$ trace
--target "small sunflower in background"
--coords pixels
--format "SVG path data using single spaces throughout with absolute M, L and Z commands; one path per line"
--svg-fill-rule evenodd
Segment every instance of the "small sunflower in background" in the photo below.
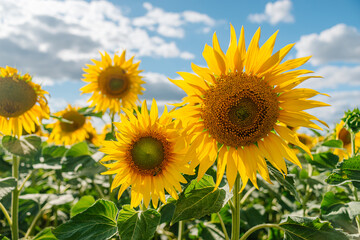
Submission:
M 95 146 L 101 146 L 103 140 L 104 142 L 106 134 L 99 134 L 96 129 L 93 126 L 89 127 L 87 131 L 88 131 L 88 136 L 85 140 L 91 143 Z
M 294 151 L 288 147 L 288 142 L 298 146 L 311 155 L 310 151 L 287 126 L 322 129 L 311 120 L 316 120 L 328 126 L 314 116 L 307 113 L 303 110 L 319 107 L 330 106 L 325 103 L 308 99 L 321 93 L 311 89 L 301 88 L 294 88 L 304 81 L 314 76 L 300 76 L 313 72 L 308 70 L 293 70 L 308 61 L 311 57 L 305 57 L 281 62 L 295 44 L 290 44 L 284 47 L 274 54 L 272 54 L 277 32 L 270 37 L 263 45 L 259 48 L 260 27 L 254 35 L 246 51 L 245 44 L 244 32 L 242 28 L 239 41 L 232 25 L 231 27 L 230 44 L 226 53 L 222 52 L 215 32 L 213 38 L 213 47 L 205 45 L 203 54 L 208 66 L 203 68 L 193 64 L 192 69 L 196 74 L 184 72 L 178 73 L 184 80 L 170 80 L 176 85 L 184 90 L 188 94 L 173 115 L 188 125 L 191 143 L 188 154 L 186 159 L 192 159 L 191 167 L 199 166 L 198 178 L 202 177 L 209 167 L 217 160 L 217 177 L 216 186 L 219 185 L 226 168 L 228 184 L 232 190 L 238 172 L 243 182 L 242 190 L 249 180 L 257 187 L 256 176 L 257 172 L 270 183 L 270 179 L 265 158 L 276 168 L 283 173 L 288 173 L 284 158 L 301 167 L 301 165 Z
M 65 110 L 56 113 L 53 115 L 60 118 L 56 123 L 49 124 L 45 127 L 49 128 L 53 128 L 48 138 L 48 142 L 52 142 L 59 145 L 69 145 L 86 140 L 89 136 L 89 132 L 92 128 L 89 117 L 86 117 L 78 112 L 79 108 L 69 105 Z
M 81 88 L 82 93 L 91 93 L 93 94 L 88 101 L 92 101 L 90 107 L 95 106 L 95 111 L 101 111 L 106 112 L 108 108 L 111 114 L 120 112 L 120 107 L 130 108 L 135 107 L 138 100 L 138 95 L 141 94 L 144 89 L 141 84 L 145 83 L 139 75 L 143 70 L 138 70 L 140 62 L 133 63 L 133 57 L 128 60 L 125 59 L 125 52 L 124 50 L 120 56 L 115 54 L 113 60 L 106 51 L 104 55 L 101 52 L 101 61 L 99 61 L 92 59 L 95 65 L 86 64 L 87 68 L 83 69 L 85 72 L 83 81 L 88 82 L 89 84 Z
M 112 182 L 111 191 L 121 185 L 118 194 L 118 199 L 126 189 L 131 185 L 131 206 L 134 207 L 138 206 L 142 200 L 146 208 L 149 204 L 150 200 L 155 208 L 157 208 L 159 198 L 165 204 L 165 189 L 173 198 L 178 199 L 177 191 L 182 191 L 180 183 L 187 183 L 186 179 L 181 174 L 193 174 L 194 170 L 190 168 L 188 162 L 184 157 L 187 151 L 187 144 L 182 134 L 180 122 L 173 120 L 166 108 L 160 118 L 158 116 L 158 108 L 154 99 L 149 114 L 145 101 L 143 102 L 140 113 L 135 107 L 136 116 L 134 115 L 133 110 L 123 109 L 126 115 L 120 115 L 121 119 L 121 123 L 114 123 L 118 131 L 116 134 L 117 141 L 103 141 L 103 147 L 99 150 L 107 154 L 100 162 L 106 167 L 110 169 L 102 174 L 116 174 Z
M 338 148 L 334 150 L 334 154 L 338 156 L 339 156 L 339 161 L 341 161 L 350 157 L 352 152 L 351 141 L 351 135 L 349 131 L 345 128 L 344 123 L 342 120 L 340 123 L 336 125 L 335 130 L 335 136 L 337 140 L 341 140 L 343 143 L 343 149 Z M 355 151 L 359 149 L 360 147 L 360 132 L 355 135 Z
M 32 82 L 32 77 L 28 74 L 21 75 L 16 68 L 7 66 L 5 68 L 0 67 L 0 133 L 7 135 L 11 135 L 19 137 L 22 135 L 23 129 L 27 132 L 35 132 L 36 125 L 40 125 L 40 120 L 43 118 L 49 118 L 49 113 L 50 113 L 45 94 L 49 93 L 41 89 L 41 86 Z

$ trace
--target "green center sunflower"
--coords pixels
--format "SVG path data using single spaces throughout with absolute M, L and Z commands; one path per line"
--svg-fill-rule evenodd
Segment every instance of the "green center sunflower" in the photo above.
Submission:
M 23 114 L 30 109 L 36 104 L 37 100 L 37 95 L 35 91 L 29 84 L 22 80 L 14 77 L 0 77 L 0 116 L 7 117 L 5 118 L 17 117 Z
M 129 77 L 127 74 L 121 67 L 116 66 L 112 66 L 107 68 L 99 74 L 98 81 L 99 88 L 100 90 L 103 94 L 113 98 L 120 98 L 129 91 L 130 83 Z
M 86 118 L 75 110 L 71 110 L 71 111 L 65 113 L 62 117 L 64 119 L 68 121 L 70 121 L 69 122 L 65 122 L 65 121 L 60 122 L 60 126 L 62 131 L 67 132 L 73 132 L 82 127 L 85 123 Z
M 228 146 L 237 147 L 244 146 L 255 143 L 259 140 L 267 135 L 273 128 L 277 120 L 279 113 L 279 107 L 276 93 L 273 92 L 271 87 L 262 79 L 255 76 L 249 76 L 244 73 L 231 73 L 226 75 L 221 75 L 217 80 L 216 84 L 207 91 L 204 97 L 204 104 L 202 110 L 202 116 L 205 126 L 209 133 L 219 142 Z
M 130 150 L 127 156 L 130 165 L 132 169 L 136 171 L 142 175 L 146 175 L 155 176 L 161 173 L 166 166 L 168 161 L 171 157 L 170 151 L 171 147 L 171 143 L 167 141 L 166 136 L 153 132 L 152 133 L 141 136 L 133 140 Z

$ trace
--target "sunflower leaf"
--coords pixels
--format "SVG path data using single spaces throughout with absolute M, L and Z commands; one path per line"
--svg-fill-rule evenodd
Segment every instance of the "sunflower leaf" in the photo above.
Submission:
M 71 209 L 71 217 L 72 217 L 82 212 L 87 209 L 93 204 L 95 203 L 95 200 L 93 196 L 87 195 L 82 197 L 81 198 Z
M 332 139 L 334 140 L 329 140 L 323 143 L 322 142 L 322 146 L 324 146 L 334 148 L 343 148 L 343 142 L 340 140 L 336 140 Z
M 24 157 L 28 157 L 33 155 L 37 153 L 41 145 L 41 140 L 39 137 L 35 136 L 31 136 L 20 140 L 15 137 L 9 136 L 4 136 L 2 139 L 2 144 L 5 149 L 11 153 L 20 156 Z
M 323 153 L 313 154 L 313 159 L 312 159 L 307 155 L 305 155 L 305 159 L 311 164 L 320 168 L 333 169 L 335 168 L 338 162 L 339 158 L 338 156 L 330 152 L 321 152 Z
M 0 200 L 8 194 L 12 192 L 15 188 L 17 184 L 16 179 L 12 177 L 10 177 L 6 178 L 0 179 Z
M 36 235 L 32 240 L 57 240 L 57 239 L 52 232 L 52 228 L 49 227 L 44 229 Z
M 177 222 L 182 220 L 186 220 L 194 218 L 200 218 L 206 215 L 213 213 L 219 212 L 222 207 L 225 200 L 226 195 L 226 191 L 222 189 L 218 189 L 214 190 L 215 185 L 214 181 L 212 177 L 208 175 L 204 175 L 204 176 L 200 181 L 196 180 L 193 180 L 179 197 L 175 204 L 175 211 L 171 223 L 173 224 Z
M 329 184 L 333 185 L 337 185 L 352 181 L 359 182 L 360 182 L 360 156 L 357 156 L 352 158 L 344 160 L 345 161 L 340 162 L 328 177 L 325 181 Z
M 124 205 L 122 210 L 120 210 L 117 221 L 118 231 L 122 240 L 132 239 L 130 240 L 146 240 L 152 238 L 160 221 L 160 213 L 153 209 L 148 209 L 145 211 L 137 211 L 131 208 L 130 205 Z
M 1 233 L 0 235 L 0 240 L 9 240 L 9 238 L 7 238 L 7 237 L 2 235 Z
M 102 240 L 111 238 L 117 232 L 117 228 L 116 217 L 118 210 L 116 206 L 113 202 L 104 200 L 99 200 L 90 207 L 84 211 L 74 216 L 70 220 L 53 230 L 53 234 L 60 240 L 70 240 L 74 239 L 91 240 Z
M 270 176 L 271 176 L 276 179 L 279 183 L 293 195 L 297 201 L 301 203 L 301 200 L 299 195 L 296 189 L 295 184 L 294 176 L 290 174 L 286 175 L 284 179 L 284 176 L 277 169 L 268 164 L 269 172 Z
M 349 239 L 347 235 L 341 231 L 334 228 L 332 226 L 329 222 L 320 221 L 319 218 L 308 218 L 289 216 L 286 220 L 282 222 L 278 225 L 285 233 L 285 239 L 298 240 L 325 240 L 329 239 L 336 240 L 347 240 Z
M 79 113 L 83 115 L 84 116 L 89 116 L 101 118 L 103 116 L 103 112 L 102 111 L 95 113 L 97 112 L 94 112 L 95 107 L 85 107 L 80 109 L 79 108 L 78 113 Z

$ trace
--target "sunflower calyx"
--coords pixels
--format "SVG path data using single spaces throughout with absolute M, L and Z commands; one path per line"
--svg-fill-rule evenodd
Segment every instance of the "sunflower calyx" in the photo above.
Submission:
M 345 111 L 345 116 L 341 119 L 344 121 L 345 125 L 346 128 L 350 130 L 355 134 L 359 132 L 360 130 L 360 110 L 357 108 L 354 109 L 346 112 Z

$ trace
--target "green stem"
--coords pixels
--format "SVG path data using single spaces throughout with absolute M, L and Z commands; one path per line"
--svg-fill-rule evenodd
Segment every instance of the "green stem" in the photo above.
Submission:
M 257 189 L 253 186 L 249 191 L 247 191 L 245 195 L 241 198 L 240 205 L 243 205 L 248 197 L 250 196 L 252 192 L 256 190 Z
M 19 198 L 18 182 L 19 178 L 19 159 L 18 157 L 14 155 L 13 157 L 12 176 L 15 178 L 16 182 L 16 186 L 12 193 L 11 211 L 12 223 L 11 227 L 12 237 L 13 240 L 18 240 L 19 238 L 18 218 Z
M 43 211 L 43 209 L 40 209 L 38 213 L 33 220 L 31 224 L 26 233 L 24 238 L 27 239 L 30 235 L 34 228 L 36 224 L 36 223 L 41 216 L 41 215 Z
M 182 238 L 183 233 L 184 229 L 184 222 L 183 221 L 179 221 L 179 225 L 178 229 L 179 227 L 178 234 L 178 240 L 181 240 Z
M 237 175 L 234 186 L 233 193 L 233 200 L 234 210 L 232 213 L 232 231 L 231 240 L 238 240 L 240 236 L 240 209 L 241 211 L 240 204 L 240 190 L 241 180 L 239 174 L 237 174 Z
M 221 226 L 225 236 L 225 240 L 229 240 L 229 236 L 228 236 L 226 228 L 222 218 L 219 212 L 216 213 L 220 221 Z
M 30 171 L 30 172 L 25 179 L 21 185 L 19 189 L 19 192 L 24 188 L 25 184 L 29 179 L 32 175 L 33 171 Z
M 93 184 L 95 187 L 95 188 L 100 195 L 100 196 L 103 200 L 105 197 L 100 187 L 96 184 L 94 180 L 93 179 Z
M 11 228 L 12 225 L 12 221 L 11 218 L 9 214 L 1 202 L 0 203 L 0 208 L 5 216 Z
M 256 226 L 255 226 L 248 230 L 240 239 L 241 240 L 245 240 L 254 232 L 262 228 L 277 228 L 281 230 L 285 230 L 282 228 L 277 224 L 261 224 Z
M 354 157 L 355 155 L 355 134 L 352 130 L 348 131 L 350 132 L 351 142 L 351 157 Z M 359 201 L 357 190 L 357 188 L 353 185 L 352 184 L 353 190 L 353 194 L 356 201 Z M 360 219 L 358 214 L 355 218 L 356 224 L 357 224 L 358 232 L 359 234 L 360 232 Z

